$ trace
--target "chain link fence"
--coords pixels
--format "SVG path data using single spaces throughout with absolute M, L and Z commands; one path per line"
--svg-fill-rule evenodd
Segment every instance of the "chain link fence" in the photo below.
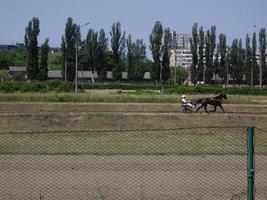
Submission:
M 256 126 L 255 131 L 255 142 L 254 146 L 255 154 L 255 158 L 254 156 L 255 162 L 255 199 L 267 199 L 267 183 L 266 185 L 267 173 L 266 169 L 267 167 L 267 130 L 264 130 Z
M 170 200 L 174 199 L 197 200 L 242 200 L 247 198 L 247 160 L 246 127 L 218 128 L 188 128 L 156 130 L 92 130 L 41 132 L 16 132 L 0 133 L 0 199 L 43 200 L 94 200 L 116 200 L 120 199 L 135 200 Z M 256 165 L 256 199 L 267 200 L 267 134 L 264 130 L 256 129 L 255 151 L 256 155 L 255 161 Z

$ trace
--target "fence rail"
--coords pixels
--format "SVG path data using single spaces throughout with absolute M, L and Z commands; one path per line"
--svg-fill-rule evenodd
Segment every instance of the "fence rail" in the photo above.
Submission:
M 247 198 L 247 146 L 246 127 L 240 126 L 238 127 L 201 127 L 172 129 L 130 130 L 79 130 L 75 131 L 65 130 L 26 132 L 0 132 L 0 199 L 114 199 L 154 199 L 158 200 L 181 199 L 191 200 L 202 199 L 230 199 L 235 200 Z M 266 199 L 267 195 L 267 132 L 256 127 L 255 132 L 255 199 Z

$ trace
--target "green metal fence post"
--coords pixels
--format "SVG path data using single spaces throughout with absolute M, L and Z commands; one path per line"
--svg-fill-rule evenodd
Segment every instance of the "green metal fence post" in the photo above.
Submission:
M 248 127 L 247 130 L 247 200 L 254 200 L 254 127 Z

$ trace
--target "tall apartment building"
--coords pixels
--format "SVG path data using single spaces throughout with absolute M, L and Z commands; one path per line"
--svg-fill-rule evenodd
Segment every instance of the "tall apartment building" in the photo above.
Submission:
M 181 66 L 187 68 L 191 66 L 192 62 L 192 54 L 190 50 L 190 43 L 189 41 L 192 36 L 191 34 L 178 34 L 174 31 L 171 32 L 172 38 L 172 44 L 170 60 L 170 66 L 173 67 Z

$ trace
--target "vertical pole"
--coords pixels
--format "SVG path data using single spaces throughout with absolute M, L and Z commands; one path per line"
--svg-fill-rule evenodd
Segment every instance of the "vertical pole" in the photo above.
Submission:
M 65 82 L 67 82 L 67 58 L 65 56 Z
M 262 57 L 260 52 L 259 62 L 260 74 L 260 88 L 264 87 L 263 86 L 262 79 L 263 78 L 262 75 L 263 70 L 262 69 Z
M 251 64 L 251 87 L 253 87 L 253 80 L 254 74 L 253 74 L 252 61 Z
M 79 92 L 78 91 L 78 45 L 76 42 L 76 49 L 75 64 L 75 93 Z
M 174 50 L 174 53 L 175 57 L 174 55 L 175 60 L 174 73 L 174 87 L 176 84 L 176 62 L 177 58 L 176 54 L 176 50 Z
M 227 63 L 227 67 L 226 71 L 227 69 L 226 76 L 226 84 L 228 88 L 229 82 L 229 72 L 228 65 Z
M 247 200 L 254 200 L 254 164 L 254 127 L 251 127 L 247 128 Z

